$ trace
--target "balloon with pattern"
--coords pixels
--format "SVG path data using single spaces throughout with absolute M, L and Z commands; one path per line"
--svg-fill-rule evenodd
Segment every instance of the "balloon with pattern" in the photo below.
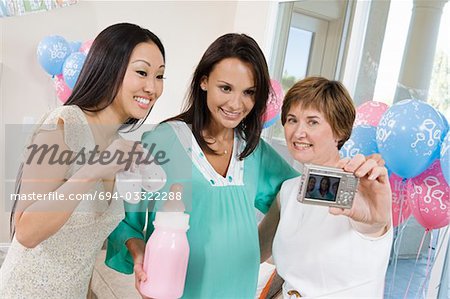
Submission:
M 54 76 L 54 81 L 56 94 L 58 99 L 64 104 L 72 93 L 71 89 L 69 88 L 65 82 L 62 74 L 61 74 Z
M 447 133 L 448 131 L 449 133 L 450 126 L 447 118 L 439 111 L 438 112 L 442 119 L 444 124 L 444 129 L 445 127 L 444 131 L 443 136 L 444 138 Z
M 450 220 L 450 200 L 449 196 L 450 190 L 449 186 L 443 176 L 439 161 L 435 161 L 428 169 L 418 176 L 413 178 L 408 181 L 408 199 L 414 216 L 421 225 L 428 230 L 441 228 L 449 224 Z
M 349 157 L 351 158 L 358 154 L 362 154 L 366 156 L 373 154 L 378 152 L 376 140 L 376 127 L 367 125 L 361 125 L 353 127 L 351 136 L 349 140 L 347 140 L 340 150 L 341 157 Z
M 379 152 L 385 160 L 388 168 L 396 174 L 404 178 L 411 178 L 416 176 L 426 170 L 439 155 L 440 144 L 444 128 L 444 124 L 438 112 L 431 106 L 424 102 L 408 99 L 397 103 L 392 106 L 385 112 L 378 125 L 376 138 Z
M 86 58 L 86 55 L 80 52 L 76 52 L 71 54 L 70 55 L 66 60 L 64 63 L 63 69 L 63 73 L 64 79 L 67 85 L 72 89 L 73 89 L 80 73 Z
M 356 117 L 354 125 L 364 125 L 377 126 L 384 112 L 388 110 L 389 106 L 384 103 L 376 101 L 367 101 L 359 106 L 356 110 Z
M 273 92 L 270 93 L 267 102 L 267 106 L 265 114 L 263 116 L 264 126 L 262 127 L 267 128 L 274 124 L 279 117 L 280 117 L 280 113 L 284 96 L 281 84 L 275 79 L 270 80 Z
M 408 219 L 412 212 L 407 199 L 408 194 L 407 193 L 407 181 L 398 176 L 394 174 L 390 174 L 389 180 L 392 192 L 392 218 L 394 227 L 396 227 L 402 223 L 407 219 Z
M 56 75 L 61 74 L 64 62 L 71 52 L 70 44 L 62 37 L 57 35 L 48 36 L 41 40 L 38 45 L 37 50 L 37 54 L 38 60 L 40 64 L 47 73 L 53 76 Z
M 444 177 L 445 178 L 447 183 L 450 184 L 450 132 L 448 132 L 443 141 L 441 144 L 440 157 L 440 162 L 442 170 Z
M 71 50 L 72 54 L 74 52 L 78 52 L 80 48 L 82 43 L 79 41 L 73 41 L 69 42 L 69 43 Z

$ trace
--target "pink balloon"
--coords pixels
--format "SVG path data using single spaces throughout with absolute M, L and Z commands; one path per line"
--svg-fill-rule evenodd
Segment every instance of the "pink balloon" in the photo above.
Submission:
M 389 180 L 391 186 L 392 194 L 392 211 L 393 223 L 394 227 L 396 227 L 405 221 L 409 217 L 412 212 L 407 200 L 407 182 L 400 177 L 393 173 L 390 175 Z
M 91 47 L 94 40 L 90 39 L 92 40 L 88 40 L 83 43 L 82 44 L 79 49 L 78 51 L 84 53 L 86 55 L 87 55 Z
M 62 74 L 61 74 L 54 76 L 54 79 L 56 94 L 59 100 L 64 104 L 72 93 L 72 91 L 67 85 L 65 82 Z
M 271 84 L 273 91 L 274 92 L 269 95 L 269 97 L 267 101 L 267 106 L 266 111 L 263 117 L 263 122 L 267 122 L 271 120 L 277 116 L 280 113 L 284 96 L 283 90 L 281 85 L 277 80 L 271 79 Z
M 450 223 L 450 198 L 449 194 L 450 190 L 449 186 L 446 182 L 443 175 L 439 160 L 436 160 L 429 168 L 419 175 L 409 180 L 408 185 L 408 196 L 413 215 L 422 226 L 429 230 L 444 227 Z
M 355 121 L 354 126 L 361 125 L 366 125 L 377 126 L 384 112 L 390 107 L 386 104 L 381 102 L 373 101 L 368 101 L 359 106 L 356 110 L 357 113 Z

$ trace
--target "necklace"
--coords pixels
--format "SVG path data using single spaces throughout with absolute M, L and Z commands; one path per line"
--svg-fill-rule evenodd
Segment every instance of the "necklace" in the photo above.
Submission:
M 216 151 L 216 154 L 220 156 L 224 156 L 228 154 L 228 150 L 226 149 L 221 153 L 217 153 Z
M 217 139 L 215 137 L 211 136 L 206 136 L 204 137 L 207 144 L 210 145 L 216 144 L 217 147 L 218 143 L 217 145 Z M 232 146 L 234 145 L 232 145 L 230 151 L 229 149 L 230 147 L 227 145 L 225 149 L 221 152 L 217 151 L 213 149 L 212 149 L 215 153 L 216 154 L 220 156 L 224 156 L 231 152 Z M 212 141 L 207 141 L 210 140 Z

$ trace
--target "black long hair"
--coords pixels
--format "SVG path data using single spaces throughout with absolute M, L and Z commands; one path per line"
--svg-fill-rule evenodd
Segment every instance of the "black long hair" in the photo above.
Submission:
M 71 95 L 68 99 L 65 105 L 76 105 L 85 111 L 96 112 L 103 110 L 111 104 L 116 96 L 122 84 L 132 52 L 137 45 L 144 42 L 150 42 L 155 44 L 161 52 L 165 62 L 165 52 L 163 44 L 157 36 L 152 32 L 137 25 L 128 23 L 119 23 L 110 26 L 105 29 L 95 38 Z M 136 129 L 147 119 L 148 113 L 146 117 L 140 120 L 133 118 L 128 119 L 120 129 L 130 127 L 129 132 Z
M 122 84 L 124 78 L 131 54 L 137 45 L 144 42 L 154 43 L 160 51 L 165 62 L 165 50 L 163 45 L 159 38 L 152 32 L 137 25 L 128 23 L 119 23 L 110 26 L 103 30 L 95 39 L 90 49 L 72 93 L 64 105 L 75 105 L 79 107 L 84 111 L 95 112 L 101 111 L 110 105 L 116 96 Z M 137 129 L 147 118 L 148 114 L 145 118 L 140 120 L 133 118 L 128 119 L 120 128 L 122 130 L 126 128 L 130 131 Z M 17 201 L 15 201 L 12 208 L 10 219 L 10 231 L 11 237 L 15 234 L 14 223 L 14 217 Z M 19 195 L 23 168 L 23 162 L 20 166 L 16 180 L 15 192 Z
M 236 128 L 241 137 L 246 141 L 246 146 L 243 151 L 238 155 L 241 160 L 251 154 L 258 145 L 263 126 L 262 118 L 266 108 L 266 103 L 271 89 L 269 72 L 266 60 L 262 51 L 254 39 L 244 34 L 229 33 L 220 37 L 211 44 L 206 51 L 197 66 L 193 76 L 187 98 L 187 103 L 183 113 L 164 121 L 179 120 L 192 125 L 192 132 L 202 149 L 210 149 L 202 134 L 203 130 L 208 126 L 211 119 L 211 115 L 206 103 L 206 92 L 201 89 L 200 85 L 204 77 L 208 77 L 215 65 L 224 59 L 229 58 L 236 58 L 251 65 L 256 87 L 254 107 Z

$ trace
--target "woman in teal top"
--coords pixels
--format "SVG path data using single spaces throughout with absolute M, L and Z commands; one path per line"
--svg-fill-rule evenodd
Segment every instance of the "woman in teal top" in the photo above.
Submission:
M 266 61 L 260 48 L 252 38 L 242 34 L 226 34 L 218 39 L 207 49 L 194 73 L 188 98 L 189 102 L 186 111 L 143 135 L 142 142 L 147 147 L 155 145 L 157 151 L 164 151 L 166 162 L 162 166 L 167 176 L 167 181 L 160 193 L 168 192 L 171 184 L 180 183 L 184 186 L 183 200 L 190 215 L 190 228 L 187 233 L 190 247 L 190 256 L 183 298 L 253 298 L 256 290 L 260 260 L 259 240 L 254 207 L 266 214 L 283 181 L 298 175 L 270 146 L 260 139 L 262 128 L 262 119 L 270 89 L 270 82 Z M 143 200 L 136 205 L 126 204 L 126 217 L 109 237 L 106 265 L 123 273 L 135 273 L 137 284 L 146 277 L 142 269 L 145 243 L 153 231 L 152 220 L 162 201 Z M 143 231 L 147 219 L 148 225 L 145 237 Z
M 334 194 L 330 192 L 330 179 L 327 177 L 322 177 L 320 181 L 320 183 L 319 188 L 311 193 L 311 197 L 314 198 L 318 199 L 333 200 L 334 198 Z

